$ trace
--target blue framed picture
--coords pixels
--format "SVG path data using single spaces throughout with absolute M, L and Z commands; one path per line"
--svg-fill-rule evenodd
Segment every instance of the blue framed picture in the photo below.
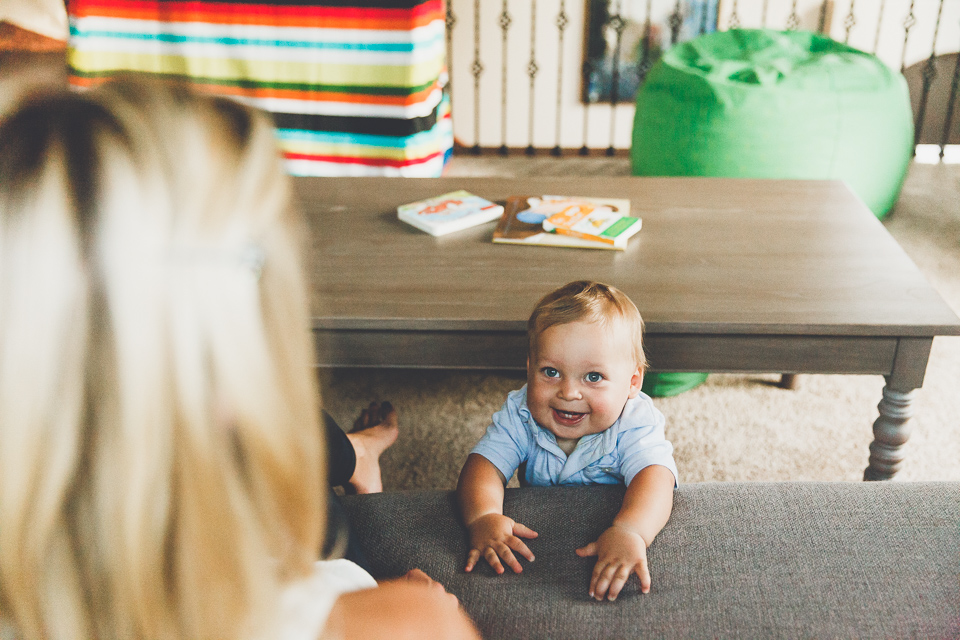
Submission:
M 609 103 L 632 102 L 648 70 L 670 46 L 716 30 L 719 0 L 587 0 L 582 91 L 581 100 L 585 103 Z

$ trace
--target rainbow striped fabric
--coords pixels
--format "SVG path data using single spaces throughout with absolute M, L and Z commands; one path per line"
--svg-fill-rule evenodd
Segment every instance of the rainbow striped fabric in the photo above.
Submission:
M 444 0 L 254 0 L 222 2 L 203 0 L 70 0 L 70 81 L 74 86 L 89 87 L 121 71 L 136 71 L 183 79 L 206 91 L 227 95 L 272 113 L 289 172 L 295 175 L 355 176 L 382 175 L 428 177 L 439 176 L 454 144 L 446 91 Z

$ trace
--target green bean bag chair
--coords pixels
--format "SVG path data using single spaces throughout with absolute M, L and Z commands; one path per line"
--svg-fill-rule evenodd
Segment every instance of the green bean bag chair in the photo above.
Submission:
M 642 391 L 652 397 L 665 397 L 674 396 L 700 385 L 707 379 L 708 373 L 664 372 L 649 372 L 644 377 Z
M 902 75 L 886 66 L 878 58 L 816 33 L 737 29 L 705 35 L 673 47 L 654 65 L 637 95 L 631 154 L 633 175 L 651 176 L 699 176 L 798 179 L 843 179 L 879 219 L 885 216 L 898 197 L 913 151 L 913 121 L 907 85 Z M 646 377 L 644 391 L 652 395 L 673 395 L 703 382 L 707 374 L 650 374 Z
M 907 84 L 903 76 L 873 56 L 815 33 L 739 29 L 705 35 L 671 48 L 651 70 L 637 96 L 631 155 L 634 175 L 697 176 L 798 179 L 843 179 L 879 219 L 885 216 L 898 197 L 913 152 L 913 123 Z

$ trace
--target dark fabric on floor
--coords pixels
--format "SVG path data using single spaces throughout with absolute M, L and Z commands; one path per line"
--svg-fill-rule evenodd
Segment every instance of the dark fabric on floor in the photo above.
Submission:
M 325 437 L 327 456 L 327 471 L 330 486 L 346 486 L 356 469 L 356 453 L 352 444 L 334 419 L 326 411 L 322 411 L 323 425 Z
M 487 639 L 504 638 L 960 638 L 960 483 L 707 483 L 682 485 L 676 492 L 673 516 L 648 551 L 653 584 L 651 594 L 641 595 L 634 577 L 614 603 L 597 603 L 586 596 L 593 560 L 576 557 L 574 549 L 594 539 L 610 523 L 620 505 L 624 488 L 609 486 L 507 489 L 504 512 L 540 533 L 539 538 L 528 543 L 537 561 L 524 564 L 524 573 L 496 576 L 485 563 L 470 574 L 462 572 L 467 552 L 465 531 L 458 519 L 454 493 L 437 491 L 388 493 L 345 497 L 344 507 L 376 578 L 398 575 L 418 566 L 455 593 Z
M 341 556 L 354 562 L 370 572 L 370 568 L 363 550 L 355 536 L 351 534 L 349 523 L 338 496 L 332 489 L 328 492 L 327 513 L 327 530 L 320 557 Z M 327 412 L 322 411 L 326 443 L 328 477 L 331 487 L 346 487 L 356 468 L 356 453 L 345 433 Z

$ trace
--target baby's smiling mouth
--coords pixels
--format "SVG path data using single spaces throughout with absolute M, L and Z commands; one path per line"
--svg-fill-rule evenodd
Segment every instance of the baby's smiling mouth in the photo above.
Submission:
M 554 408 L 553 412 L 555 420 L 562 425 L 567 426 L 573 426 L 579 423 L 587 414 L 578 412 L 566 411 Z

